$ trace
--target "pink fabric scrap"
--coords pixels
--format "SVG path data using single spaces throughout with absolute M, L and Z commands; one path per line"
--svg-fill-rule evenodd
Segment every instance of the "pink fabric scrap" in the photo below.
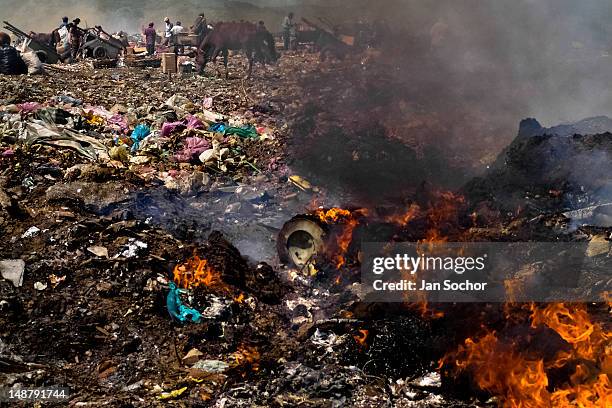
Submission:
M 161 136 L 167 137 L 168 136 L 174 132 L 179 128 L 184 128 L 185 124 L 181 121 L 177 122 L 165 122 L 162 126 L 161 132 Z
M 119 114 L 115 114 L 107 120 L 108 124 L 111 125 L 117 126 L 122 130 L 120 131 L 125 132 L 129 129 L 128 128 L 127 122 L 124 117 Z
M 2 152 L 2 156 L 5 157 L 10 157 L 14 155 L 14 151 L 12 149 L 8 148 Z
M 201 129 L 205 127 L 204 123 L 198 118 L 194 116 L 190 115 L 187 118 L 187 129 Z
M 27 102 L 16 105 L 21 113 L 29 113 L 34 112 L 41 108 L 40 104 L 36 102 Z
M 196 156 L 209 149 L 211 146 L 209 141 L 203 138 L 195 137 L 189 137 L 185 139 L 185 144 L 183 149 L 177 152 L 174 157 L 176 161 L 181 162 L 189 162 Z

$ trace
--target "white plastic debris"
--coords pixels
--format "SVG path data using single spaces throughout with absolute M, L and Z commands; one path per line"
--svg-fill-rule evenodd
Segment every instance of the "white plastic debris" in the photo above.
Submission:
M 25 262 L 19 258 L 15 260 L 0 260 L 0 274 L 3 278 L 12 282 L 14 287 L 21 287 L 23 283 L 23 277 L 25 269 Z
M 48 284 L 38 281 L 34 283 L 34 288 L 37 290 L 41 291 L 46 289 Z
M 36 235 L 40 230 L 38 227 L 34 226 L 32 226 L 22 234 L 21 238 L 28 238 Z
M 132 258 L 136 256 L 137 256 L 138 250 L 141 249 L 145 249 L 148 247 L 147 243 L 137 240 L 136 240 L 132 238 L 129 243 L 125 246 L 128 247 L 120 253 L 121 254 L 114 256 L 116 257 L 121 256 L 127 258 Z

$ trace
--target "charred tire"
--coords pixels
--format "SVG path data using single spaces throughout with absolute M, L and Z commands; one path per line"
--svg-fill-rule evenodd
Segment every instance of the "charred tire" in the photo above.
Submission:
M 36 51 L 36 55 L 39 59 L 41 63 L 46 63 L 48 59 L 47 54 L 45 51 L 39 50 L 40 51 Z
M 94 48 L 92 54 L 94 58 L 99 58 L 97 59 L 105 58 L 108 56 L 108 52 L 107 51 L 104 47 L 100 46 L 98 46 Z

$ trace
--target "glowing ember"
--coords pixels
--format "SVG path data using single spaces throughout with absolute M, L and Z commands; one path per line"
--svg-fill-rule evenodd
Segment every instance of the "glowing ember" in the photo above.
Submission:
M 360 347 L 366 347 L 367 345 L 366 341 L 369 335 L 369 330 L 365 329 L 359 329 L 358 331 L 359 333 L 352 336 Z
M 260 354 L 256 347 L 245 345 L 240 345 L 237 350 L 233 354 L 235 361 L 235 366 L 247 366 L 253 371 L 259 371 L 259 366 Z
M 196 255 L 184 263 L 176 266 L 175 267 L 173 273 L 174 277 L 174 281 L 180 288 L 189 289 L 200 286 L 213 286 L 221 281 L 220 274 L 211 267 L 206 259 L 201 259 Z

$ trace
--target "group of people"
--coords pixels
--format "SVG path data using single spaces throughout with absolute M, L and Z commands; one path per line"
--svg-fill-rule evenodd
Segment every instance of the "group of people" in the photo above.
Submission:
M 165 17 L 164 22 L 164 30 L 162 44 L 163 46 L 175 46 L 175 52 L 182 52 L 183 46 L 180 36 L 186 32 L 181 22 L 172 23 L 169 17 Z M 143 31 L 148 55 L 154 55 L 157 39 L 157 32 L 155 28 L 154 22 L 150 22 L 147 28 Z M 197 35 L 199 42 L 202 40 L 208 31 L 208 25 L 204 14 L 200 13 L 191 27 L 190 26 L 191 33 Z
M 164 26 L 162 45 L 175 47 L 175 52 L 181 52 L 183 46 L 181 43 L 180 35 L 186 32 L 181 22 L 172 23 L 169 17 L 165 17 L 163 22 Z M 297 41 L 297 25 L 294 21 L 294 15 L 291 11 L 284 19 L 282 23 L 284 46 L 284 50 L 295 50 Z M 143 31 L 148 56 L 154 55 L 157 41 L 157 32 L 154 22 L 150 22 L 147 27 Z M 198 43 L 201 42 L 209 31 L 209 27 L 204 13 L 200 13 L 193 24 L 190 28 L 190 32 L 198 36 Z M 258 25 L 258 29 L 266 30 L 264 22 L 260 21 Z
M 77 17 L 71 22 L 69 22 L 69 18 L 65 16 L 62 19 L 62 21 L 58 29 L 58 33 L 60 37 L 60 43 L 65 47 L 69 46 L 70 48 L 72 58 L 76 59 L 79 50 L 85 33 L 84 30 L 79 27 L 81 20 Z

